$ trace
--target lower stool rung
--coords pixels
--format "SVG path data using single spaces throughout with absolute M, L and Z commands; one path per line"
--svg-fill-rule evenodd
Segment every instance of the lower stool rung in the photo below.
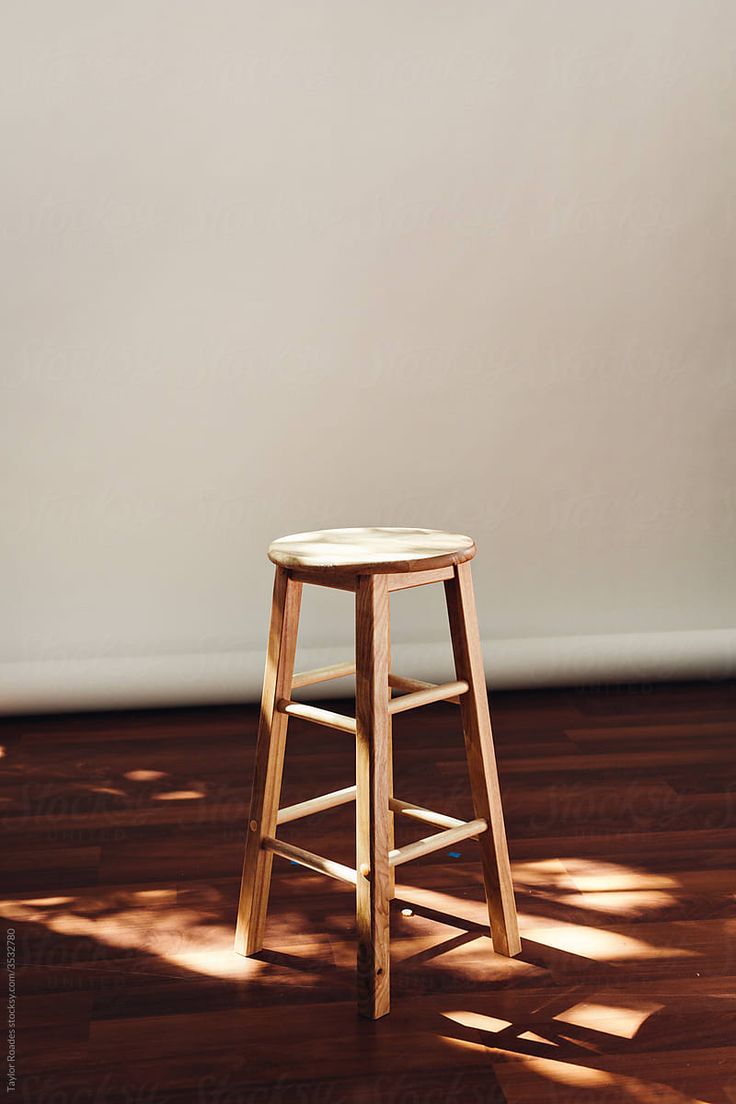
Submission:
M 434 688 L 437 684 L 399 675 L 393 673 L 389 673 L 388 680 L 390 688 L 401 690 L 408 692 Z M 459 696 L 453 696 L 443 699 L 449 703 L 460 704 L 460 700 Z
M 440 701 L 450 699 L 467 692 L 470 687 L 464 679 L 439 685 L 427 684 L 426 687 L 389 700 L 388 710 L 391 715 L 399 712 Z
M 433 817 L 432 823 L 452 823 L 451 827 L 402 847 L 390 851 L 388 856 L 389 866 L 396 866 L 470 838 L 475 838 L 488 829 L 487 820 L 480 818 L 465 822 L 392 798 L 389 803 L 392 809 L 405 814 L 420 813 L 424 818 Z M 352 868 L 271 836 L 265 836 L 262 841 L 263 848 L 277 855 L 334 878 L 355 885 L 358 873 Z M 312 813 L 354 800 L 356 788 L 353 786 L 285 808 L 279 812 L 278 823 L 284 823 Z M 370 877 L 370 868 L 360 868 L 365 877 Z
M 356 870 L 334 861 L 273 837 L 265 836 L 262 841 L 262 848 L 282 857 L 341 881 L 355 885 L 357 878 Z
M 482 817 L 469 822 L 463 822 L 459 825 L 389 852 L 389 865 L 394 866 L 399 865 L 482 833 L 488 829 L 487 823 Z
M 277 710 L 281 713 L 300 718 L 327 727 L 354 734 L 357 730 L 356 719 L 348 716 L 303 703 L 292 701 L 288 699 L 280 699 L 277 704 Z
M 411 819 L 446 829 L 464 826 L 467 822 L 457 818 L 418 806 L 412 803 L 392 797 L 388 801 L 391 810 L 406 816 Z

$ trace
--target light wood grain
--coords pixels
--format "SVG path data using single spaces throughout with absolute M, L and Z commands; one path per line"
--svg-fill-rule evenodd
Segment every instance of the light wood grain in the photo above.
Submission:
M 455 571 L 455 577 L 445 583 L 447 605 L 457 677 L 469 683 L 469 690 L 460 700 L 468 767 L 476 816 L 485 820 L 490 828 L 479 840 L 486 893 L 495 951 L 511 956 L 518 954 L 521 949 L 492 731 L 470 564 L 460 564 Z
M 389 785 L 388 768 L 389 720 L 388 703 L 389 599 L 385 574 L 360 576 L 356 596 L 356 710 L 357 728 L 356 751 L 356 921 L 358 941 L 358 1007 L 362 1015 L 375 1020 L 387 1014 L 390 1006 L 389 945 Z
M 356 884 L 356 871 L 350 867 L 274 837 L 268 837 L 263 838 L 263 847 L 267 853 L 275 854 L 338 880 L 352 884 Z
M 337 807 L 355 800 L 356 787 L 353 785 L 291 805 L 279 810 L 277 820 L 278 825 L 291 822 L 295 820 Z
M 432 688 L 438 684 L 390 673 L 389 676 L 389 683 L 390 687 L 408 692 Z M 460 699 L 457 695 L 443 699 L 446 701 L 455 704 L 459 704 Z
M 304 703 L 292 701 L 286 698 L 281 698 L 276 705 L 279 713 L 298 717 L 319 725 L 353 734 L 356 730 L 356 719 L 346 715 Z
M 355 673 L 355 662 L 335 664 L 294 674 L 292 681 L 292 690 L 332 680 L 350 676 Z
M 476 549 L 470 538 L 424 530 L 333 530 L 282 539 L 268 552 L 277 565 L 254 781 L 235 944 L 240 953 L 253 954 L 262 947 L 273 854 L 279 854 L 325 874 L 355 882 L 358 947 L 358 1007 L 362 1015 L 377 1020 L 390 1008 L 389 903 L 395 894 L 394 867 L 471 837 L 480 837 L 484 882 L 496 949 L 513 956 L 520 949 L 469 562 Z M 396 800 L 393 795 L 392 715 L 442 700 L 460 701 L 476 816 L 470 823 Z M 445 585 L 458 679 L 438 685 L 390 675 L 390 590 L 442 581 Z M 287 720 L 290 716 L 356 735 L 356 783 L 278 810 Z M 357 571 L 349 586 L 356 592 L 356 661 L 293 674 L 302 579 L 340 586 L 359 562 L 365 570 Z M 275 837 L 277 826 L 350 802 L 356 800 L 356 871 Z M 292 689 L 346 676 L 356 672 L 356 718 L 290 699 Z M 394 844 L 394 814 L 396 810 L 444 829 L 399 849 Z M 392 555 L 406 555 L 398 570 Z M 391 696 L 394 688 L 408 691 L 399 697 Z M 434 562 L 438 553 L 451 559 Z
M 388 590 L 393 592 L 440 582 L 453 577 L 453 566 L 390 574 L 388 580 Z
M 312 570 L 293 568 L 288 571 L 294 580 L 304 584 L 324 586 L 333 589 L 355 592 L 357 584 L 357 577 L 354 572 L 346 573 L 332 570 L 328 571 L 318 568 Z
M 469 688 L 468 684 L 464 679 L 444 684 L 434 685 L 408 693 L 396 698 L 392 698 L 389 707 L 391 715 L 436 702 L 451 699 L 456 699 L 467 692 Z
M 466 822 L 458 818 L 449 816 L 397 798 L 392 797 L 389 803 L 392 810 L 418 822 L 430 824 L 443 828 L 451 828 L 463 826 Z
M 399 865 L 450 846 L 469 838 L 477 838 L 487 831 L 487 821 L 481 817 L 471 821 L 462 823 L 389 852 L 389 863 L 393 866 Z
M 335 580 L 341 575 L 374 573 L 399 575 L 405 573 L 448 567 L 472 559 L 476 551 L 474 541 L 466 535 L 435 530 L 396 528 L 353 528 L 321 530 L 291 535 L 273 541 L 268 550 L 269 559 L 281 566 L 296 571 L 323 571 L 330 585 L 337 585 Z
M 387 762 L 389 804 L 388 815 L 387 845 L 390 852 L 395 846 L 395 818 L 391 804 L 394 794 L 393 745 L 393 726 L 390 708 L 392 696 L 392 687 L 389 679 L 387 679 L 386 692 L 389 712 L 388 723 L 388 739 Z M 390 671 L 391 663 L 391 613 L 390 590 L 390 577 L 387 577 L 387 584 L 389 595 L 387 602 L 387 670 Z M 388 895 L 390 901 L 395 898 L 396 889 L 395 872 L 393 866 L 389 865 L 388 874 Z
M 254 778 L 252 788 L 234 948 L 239 954 L 250 955 L 262 949 L 273 856 L 262 847 L 263 838 L 275 834 L 279 804 L 288 717 L 275 709 L 277 701 L 289 693 L 292 682 L 302 588 L 301 584 L 291 579 L 286 571 L 276 567 L 259 725 Z

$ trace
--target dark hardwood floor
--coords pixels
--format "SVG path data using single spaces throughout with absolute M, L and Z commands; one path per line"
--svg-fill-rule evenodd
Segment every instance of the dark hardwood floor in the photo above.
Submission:
M 384 1104 L 618 1101 L 736 1103 L 736 682 L 496 693 L 491 700 L 524 950 L 516 961 L 492 953 L 475 842 L 399 868 L 392 918 L 392 1013 L 374 1024 L 356 1017 L 353 901 L 350 888 L 276 858 L 266 950 L 254 961 L 233 955 L 232 942 L 257 715 L 253 707 L 23 718 L 1 724 L 2 916 L 17 934 L 17 1099 L 38 1104 L 180 1104 Z M 462 817 L 471 813 L 458 711 L 440 704 L 395 717 L 396 795 Z M 283 805 L 352 783 L 354 745 L 349 737 L 294 720 L 290 725 Z M 284 827 L 283 838 L 351 863 L 354 809 L 345 806 Z M 399 842 L 424 834 L 407 824 Z

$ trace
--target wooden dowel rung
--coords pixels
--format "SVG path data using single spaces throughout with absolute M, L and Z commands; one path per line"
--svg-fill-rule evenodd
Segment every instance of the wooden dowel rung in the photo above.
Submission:
M 356 786 L 354 785 L 307 800 L 279 810 L 277 818 L 277 824 L 282 824 L 345 804 L 356 799 Z
M 277 708 L 279 712 L 331 728 L 354 734 L 356 733 L 356 722 L 354 718 L 303 703 L 294 702 L 287 699 L 280 699 Z
M 341 881 L 356 885 L 356 870 L 273 837 L 265 836 L 262 841 L 262 847 L 266 850 Z
M 390 715 L 401 712 L 435 702 L 444 700 L 467 692 L 469 684 L 465 681 L 455 681 L 444 684 L 433 686 L 408 693 L 396 698 L 392 698 L 388 707 Z
M 415 805 L 393 797 L 389 799 L 389 804 L 392 811 L 402 814 L 414 820 L 444 828 L 454 828 L 468 823 L 460 819 Z
M 389 675 L 389 685 L 393 688 L 403 690 L 407 692 L 423 689 L 427 689 L 438 684 L 436 684 L 412 678 L 401 676 L 391 672 Z
M 292 690 L 319 683 L 352 675 L 355 673 L 355 662 L 332 665 L 295 674 L 292 680 Z
M 400 848 L 389 852 L 389 863 L 393 866 L 399 865 L 466 839 L 478 835 L 487 830 L 487 823 L 482 817 L 469 822 L 463 822 L 457 826 L 424 838 Z
M 409 692 L 431 688 L 437 685 L 429 682 L 389 673 L 389 684 L 392 688 Z M 460 700 L 459 696 L 454 696 L 444 700 L 456 704 L 460 704 Z

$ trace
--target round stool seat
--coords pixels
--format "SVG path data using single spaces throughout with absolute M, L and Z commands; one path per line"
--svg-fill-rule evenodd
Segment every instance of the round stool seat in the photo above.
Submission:
M 334 571 L 356 574 L 401 573 L 453 566 L 472 559 L 476 552 L 475 542 L 468 536 L 436 530 L 400 528 L 345 528 L 314 531 L 282 537 L 271 544 L 268 551 L 270 560 L 281 567 L 315 572 Z

